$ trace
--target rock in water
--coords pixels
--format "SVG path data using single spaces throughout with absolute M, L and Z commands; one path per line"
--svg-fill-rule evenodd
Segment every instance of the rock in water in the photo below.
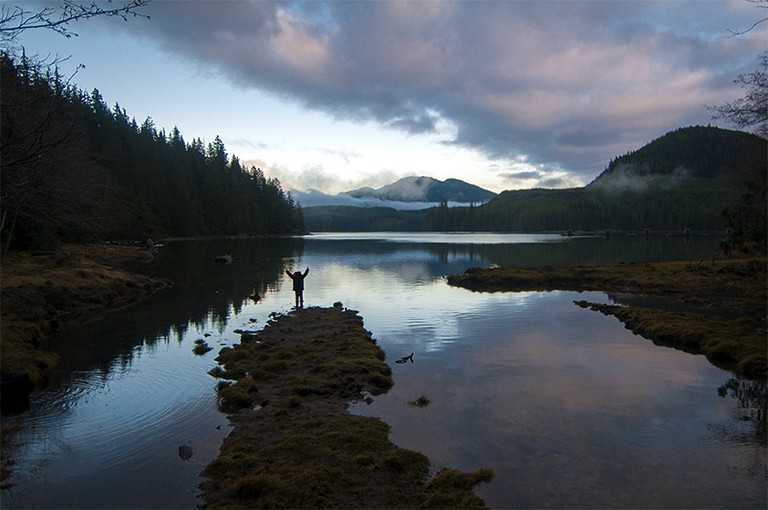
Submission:
M 193 455 L 193 449 L 188 445 L 185 444 L 178 447 L 178 452 L 179 456 L 181 459 L 186 461 L 190 459 Z

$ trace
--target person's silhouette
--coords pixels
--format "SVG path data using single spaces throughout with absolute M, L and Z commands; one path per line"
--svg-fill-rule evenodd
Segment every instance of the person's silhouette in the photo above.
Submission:
M 292 273 L 286 269 L 286 273 L 293 281 L 293 290 L 295 294 L 296 308 L 303 308 L 304 304 L 303 300 L 304 280 L 309 272 L 309 268 L 307 267 L 304 273 L 297 271 Z

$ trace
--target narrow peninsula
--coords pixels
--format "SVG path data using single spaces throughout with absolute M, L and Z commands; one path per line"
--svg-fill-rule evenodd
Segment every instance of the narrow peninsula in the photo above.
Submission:
M 211 374 L 222 379 L 218 389 L 221 406 L 228 411 L 234 428 L 221 447 L 219 456 L 204 469 L 203 498 L 208 508 L 485 508 L 484 501 L 472 492 L 475 485 L 492 480 L 493 470 L 483 469 L 468 473 L 445 468 L 430 476 L 430 461 L 423 454 L 398 447 L 389 441 L 389 425 L 376 418 L 351 415 L 347 409 L 351 401 L 365 399 L 386 392 L 393 384 L 391 368 L 357 312 L 345 309 L 338 303 L 332 308 L 299 309 L 270 321 L 262 331 L 242 334 L 240 345 L 222 349 L 217 359 L 220 365 Z

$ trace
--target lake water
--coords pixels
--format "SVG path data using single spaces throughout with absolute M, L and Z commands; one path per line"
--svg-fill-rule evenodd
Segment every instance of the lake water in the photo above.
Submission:
M 618 320 L 574 305 L 573 300 L 622 303 L 623 297 L 598 293 L 547 292 L 477 293 L 448 286 L 444 277 L 474 266 L 597 264 L 711 257 L 718 241 L 714 238 L 562 237 L 558 235 L 380 233 L 372 234 L 326 234 L 297 238 L 173 242 L 166 244 L 142 270 L 171 278 L 175 286 L 94 322 L 67 327 L 60 336 L 61 366 L 48 389 L 34 394 L 30 410 L 3 421 L 26 426 L 2 452 L 15 458 L 13 487 L 2 491 L 2 508 L 191 508 L 201 503 L 198 494 L 199 472 L 215 455 L 230 426 L 216 406 L 215 379 L 207 374 L 220 347 L 240 341 L 235 329 L 259 329 L 273 312 L 288 312 L 293 303 L 290 281 L 283 271 L 310 268 L 305 294 L 306 306 L 330 306 L 337 300 L 358 311 L 386 354 L 394 372 L 395 387 L 369 404 L 353 404 L 352 413 L 377 416 L 391 425 L 394 443 L 426 454 L 435 466 L 469 470 L 491 466 L 497 477 L 477 491 L 491 508 L 766 508 L 766 437 L 758 435 L 754 409 L 725 388 L 732 375 L 710 365 L 705 358 L 661 347 L 626 330 Z M 204 339 L 215 349 L 202 357 L 191 352 L 197 339 Z M 216 265 L 213 258 L 229 252 L 236 258 L 231 265 Z M 407 404 L 423 395 L 431 401 L 425 408 Z M 193 456 L 186 460 L 178 453 L 181 445 L 192 447 Z M 396 364 L 394 360 L 413 353 L 414 363 Z M 749 390 L 764 395 L 765 388 L 747 384 Z M 258 303 L 248 298 L 256 292 L 262 297 Z

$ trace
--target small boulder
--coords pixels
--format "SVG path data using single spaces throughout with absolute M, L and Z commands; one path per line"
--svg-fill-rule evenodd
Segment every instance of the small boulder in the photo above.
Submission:
M 186 461 L 190 460 L 194 452 L 191 446 L 184 444 L 178 447 L 178 455 L 182 460 Z

